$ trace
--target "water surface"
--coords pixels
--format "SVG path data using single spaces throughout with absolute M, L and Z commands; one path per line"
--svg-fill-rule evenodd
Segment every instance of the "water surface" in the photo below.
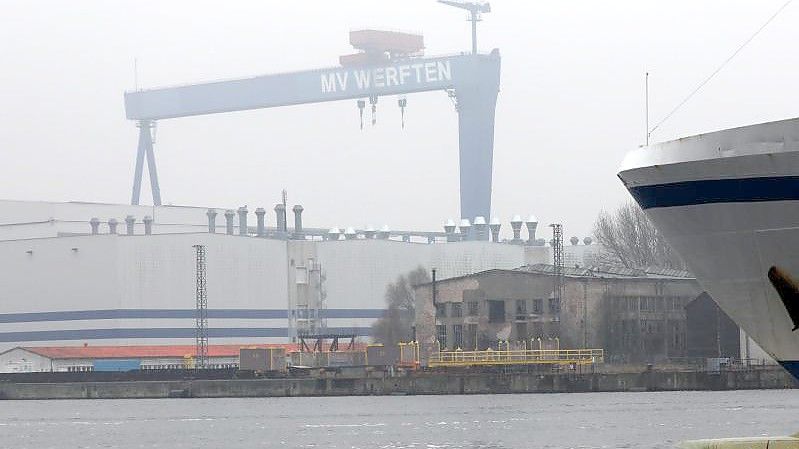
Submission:
M 682 439 L 790 434 L 799 431 L 799 390 L 773 390 L 767 391 L 559 394 L 311 398 L 15 401 L 0 401 L 0 447 L 41 449 L 48 448 L 378 448 L 384 449 L 403 448 L 442 449 L 447 448 L 669 448 Z

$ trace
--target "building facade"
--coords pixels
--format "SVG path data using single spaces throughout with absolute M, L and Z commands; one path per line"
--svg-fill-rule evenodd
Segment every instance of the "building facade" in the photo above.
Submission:
M 612 363 L 648 362 L 684 359 L 696 353 L 690 345 L 705 346 L 717 335 L 700 335 L 689 342 L 688 335 L 689 314 L 692 310 L 698 315 L 691 317 L 694 323 L 722 313 L 712 302 L 696 308 L 687 307 L 703 293 L 696 281 L 685 272 L 673 270 L 636 270 L 610 267 L 565 268 L 563 277 L 564 289 L 559 302 L 553 293 L 556 278 L 553 265 L 538 264 L 511 270 L 497 269 L 439 281 L 435 285 L 435 302 L 432 283 L 416 287 L 416 334 L 424 354 L 439 348 L 466 350 L 496 348 L 499 341 L 515 343 L 520 347 L 534 345 L 536 341 L 558 338 L 562 349 L 592 348 L 605 350 L 605 360 Z M 738 335 L 724 334 L 722 340 L 738 341 Z
M 195 244 L 206 245 L 209 337 L 212 344 L 277 343 L 295 340 L 298 332 L 340 332 L 368 336 L 373 323 L 383 315 L 385 288 L 398 277 L 420 266 L 429 269 L 436 266 L 442 276 L 453 277 L 494 268 L 507 268 L 549 260 L 549 247 L 470 240 L 456 241 L 444 232 L 420 232 L 361 229 L 339 235 L 328 229 L 303 227 L 301 215 L 295 214 L 292 227 L 284 228 L 278 207 L 264 219 L 265 212 L 172 206 L 136 206 L 107 204 L 0 201 L 0 283 L 5 291 L 0 306 L 0 350 L 21 346 L 179 345 L 195 342 Z

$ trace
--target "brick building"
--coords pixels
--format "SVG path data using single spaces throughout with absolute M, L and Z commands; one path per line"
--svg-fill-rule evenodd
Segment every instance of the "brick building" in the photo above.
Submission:
M 498 341 L 519 342 L 539 338 L 560 338 L 560 348 L 600 348 L 605 350 L 606 362 L 644 362 L 684 358 L 694 353 L 688 345 L 688 310 L 715 315 L 722 312 L 716 306 L 687 308 L 702 292 L 694 278 L 684 271 L 657 269 L 640 270 L 614 267 L 564 268 L 564 294 L 559 303 L 553 296 L 554 270 L 552 265 L 538 264 L 511 270 L 492 270 L 436 281 L 436 301 L 433 305 L 433 283 L 416 287 L 416 334 L 424 352 L 434 351 L 439 342 L 443 348 L 471 350 L 496 347 Z M 709 345 L 702 339 L 691 342 L 697 345 Z M 700 323 L 704 317 L 696 316 L 692 321 Z M 716 340 L 716 334 L 702 338 Z M 724 333 L 724 338 L 732 340 L 733 336 Z

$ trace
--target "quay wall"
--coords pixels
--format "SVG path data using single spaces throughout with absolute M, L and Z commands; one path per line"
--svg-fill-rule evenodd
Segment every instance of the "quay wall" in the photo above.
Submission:
M 575 373 L 561 374 L 513 373 L 435 373 L 419 372 L 396 376 L 374 372 L 357 376 L 326 373 L 320 377 L 257 379 L 218 379 L 68 382 L 27 382 L 23 379 L 0 381 L 0 399 L 95 399 L 148 398 L 281 397 L 371 395 L 493 394 L 591 392 L 702 390 L 765 389 L 796 388 L 798 383 L 782 368 L 774 368 L 739 371 L 724 371 L 717 373 L 681 371 L 647 371 L 635 373 Z

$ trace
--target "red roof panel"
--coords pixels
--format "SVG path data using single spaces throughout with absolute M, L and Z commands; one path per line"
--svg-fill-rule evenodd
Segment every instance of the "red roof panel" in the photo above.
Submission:
M 23 347 L 24 350 L 52 359 L 101 359 L 124 358 L 182 358 L 195 355 L 196 349 L 194 345 L 162 345 L 158 346 L 71 346 L 49 347 Z M 208 357 L 238 357 L 241 349 L 254 349 L 283 348 L 288 353 L 299 351 L 299 344 L 287 343 L 289 344 L 252 344 L 208 345 Z M 355 350 L 364 350 L 365 346 L 361 344 L 355 344 Z

